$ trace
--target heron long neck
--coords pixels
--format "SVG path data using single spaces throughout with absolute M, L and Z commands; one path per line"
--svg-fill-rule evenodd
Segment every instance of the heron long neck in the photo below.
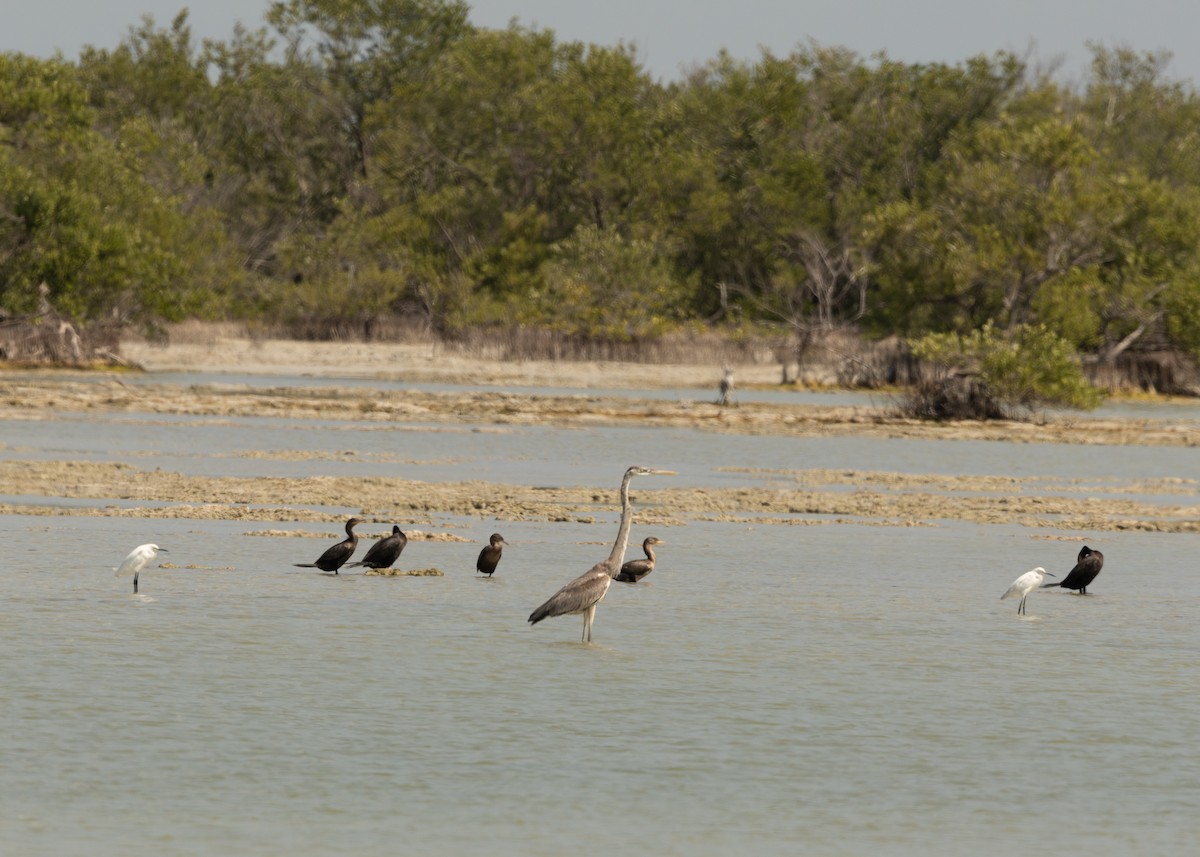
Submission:
M 622 506 L 622 512 L 619 529 L 613 548 L 607 561 L 610 576 L 615 576 L 619 571 L 622 564 L 627 547 L 632 520 L 632 506 L 629 494 L 629 487 L 633 472 L 627 472 L 621 484 L 620 495 Z

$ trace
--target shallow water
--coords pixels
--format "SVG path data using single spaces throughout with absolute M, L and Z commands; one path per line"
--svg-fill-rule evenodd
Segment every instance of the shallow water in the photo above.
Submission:
M 1011 444 L 980 440 L 945 441 L 897 438 L 748 436 L 681 428 L 496 426 L 397 422 L 381 424 L 351 421 L 177 416 L 124 413 L 57 413 L 54 420 L 5 423 L 2 453 L 12 459 L 123 460 L 143 469 L 156 467 L 199 476 L 367 476 L 380 474 L 424 481 L 484 480 L 493 482 L 551 486 L 600 485 L 618 481 L 623 462 L 666 462 L 680 473 L 676 487 L 735 486 L 790 482 L 787 470 L 838 469 L 911 474 L 1041 476 L 1094 481 L 1167 478 L 1200 474 L 1200 447 L 1122 447 L 1061 444 Z M 293 456 L 297 451 L 314 454 L 309 458 Z
M 290 565 L 314 558 L 327 539 L 257 537 L 247 522 L 0 515 L 7 558 L 0 580 L 0 716 L 6 727 L 0 771 L 0 851 L 25 855 L 357 854 L 556 855 L 576 851 L 676 855 L 775 854 L 1185 854 L 1200 836 L 1200 667 L 1195 656 L 1200 592 L 1195 535 L 1071 533 L 1106 553 L 1106 565 L 1087 598 L 1051 590 L 1031 594 L 1027 619 L 998 597 L 1019 574 L 1038 564 L 1063 575 L 1081 544 L 1022 527 L 943 522 L 916 528 L 857 525 L 767 526 L 696 521 L 634 536 L 663 537 L 658 569 L 640 586 L 615 585 L 597 612 L 594 646 L 581 645 L 579 616 L 526 625 L 531 609 L 607 552 L 616 516 L 601 511 L 599 524 L 491 521 L 434 515 L 434 526 L 471 540 L 466 543 L 410 542 L 399 565 L 444 570 L 441 578 L 332 577 Z M 262 460 L 237 455 L 250 449 L 357 450 L 386 476 L 613 486 L 631 460 L 680 470 L 678 478 L 635 481 L 635 501 L 651 505 L 656 485 L 720 485 L 782 477 L 728 472 L 724 465 L 766 469 L 821 467 L 1096 478 L 1199 473 L 1195 449 L 1077 448 L 994 443 L 743 438 L 674 430 L 361 431 L 323 422 L 288 428 L 263 420 L 170 421 L 89 415 L 35 425 L 4 423 L 7 456 L 118 460 L 191 472 L 336 473 L 359 462 Z M 139 596 L 110 570 L 133 545 L 153 539 L 171 550 L 158 560 L 198 567 L 144 571 Z M 510 543 L 493 581 L 474 577 L 478 547 L 498 528 Z

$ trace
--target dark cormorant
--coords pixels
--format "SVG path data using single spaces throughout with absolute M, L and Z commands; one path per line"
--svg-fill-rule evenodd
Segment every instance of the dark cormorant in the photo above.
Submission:
M 323 571 L 338 574 L 338 569 L 350 558 L 357 546 L 358 538 L 353 532 L 353 527 L 363 521 L 355 516 L 347 521 L 345 528 L 347 535 L 346 539 L 328 548 L 314 563 L 293 564 L 297 567 L 316 567 Z
M 628 583 L 636 583 L 653 571 L 656 563 L 656 559 L 653 549 L 653 545 L 664 544 L 659 538 L 651 536 L 645 539 L 643 543 L 643 549 L 646 555 L 646 559 L 634 559 L 623 564 L 616 580 Z
M 490 577 L 495 571 L 502 554 L 502 546 L 508 544 L 499 533 L 494 533 L 490 537 L 488 546 L 482 549 L 478 557 L 476 565 L 477 571 Z
M 618 533 L 609 556 L 563 587 L 535 610 L 527 620 L 532 625 L 550 617 L 578 613 L 584 614 L 583 641 L 591 642 L 591 630 L 597 604 L 603 599 L 615 575 L 619 573 L 628 541 L 629 531 L 632 521 L 632 507 L 629 495 L 629 483 L 635 475 L 674 475 L 674 471 L 652 469 L 635 465 L 627 469 L 620 487 L 622 510 Z
M 1069 589 L 1078 590 L 1080 594 L 1086 595 L 1086 588 L 1095 579 L 1102 569 L 1104 558 L 1102 553 L 1084 545 L 1078 555 L 1077 562 L 1073 569 L 1065 576 L 1061 582 L 1044 584 L 1042 588 L 1058 587 Z
M 377 541 L 369 549 L 362 560 L 352 563 L 346 567 L 368 567 L 374 569 L 384 569 L 389 568 L 396 562 L 407 543 L 408 539 L 398 526 L 394 525 L 391 535 Z

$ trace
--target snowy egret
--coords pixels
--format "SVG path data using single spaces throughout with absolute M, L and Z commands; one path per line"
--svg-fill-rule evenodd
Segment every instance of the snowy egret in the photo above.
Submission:
M 338 570 L 350 557 L 356 549 L 358 538 L 353 532 L 353 527 L 362 522 L 360 518 L 352 517 L 347 521 L 345 528 L 347 535 L 346 539 L 328 548 L 314 563 L 293 564 L 297 567 L 315 567 L 327 572 L 338 574 Z
M 485 574 L 490 578 L 495 571 L 501 557 L 503 546 L 508 544 L 499 533 L 495 533 L 490 536 L 489 545 L 483 548 L 478 557 L 476 566 L 478 572 Z
M 133 574 L 133 592 L 138 594 L 138 582 L 140 571 L 161 552 L 169 552 L 165 548 L 161 548 L 156 544 L 151 543 L 141 545 L 132 550 L 115 570 L 117 576 Z
M 1104 558 L 1102 553 L 1091 549 L 1084 545 L 1078 555 L 1077 562 L 1073 569 L 1059 582 L 1044 584 L 1044 588 L 1057 587 L 1076 590 L 1082 595 L 1087 595 L 1086 588 L 1096 577 L 1102 569 Z
M 1018 614 L 1026 613 L 1026 596 L 1041 584 L 1046 575 L 1054 576 L 1041 567 L 1037 567 L 1018 577 L 1006 592 L 1001 596 L 1001 600 L 1019 596 L 1021 600 L 1018 607 Z
M 629 495 L 629 485 L 632 478 L 638 475 L 674 475 L 674 471 L 652 469 L 635 465 L 627 469 L 620 487 L 622 510 L 618 533 L 609 556 L 563 587 L 529 616 L 528 623 L 535 624 L 549 617 L 579 613 L 584 615 L 583 640 L 590 643 L 592 625 L 597 604 L 603 599 L 614 577 L 619 573 L 627 546 L 632 516 L 632 506 Z
M 389 568 L 396 562 L 407 543 L 407 536 L 394 524 L 392 534 L 378 541 L 370 547 L 362 560 L 352 563 L 348 567 L 368 567 L 374 569 L 384 569 Z
M 645 559 L 634 559 L 623 564 L 616 579 L 621 582 L 636 583 L 653 571 L 656 563 L 656 559 L 653 549 L 653 545 L 666 544 L 656 537 L 651 536 L 643 541 L 643 550 L 646 555 Z

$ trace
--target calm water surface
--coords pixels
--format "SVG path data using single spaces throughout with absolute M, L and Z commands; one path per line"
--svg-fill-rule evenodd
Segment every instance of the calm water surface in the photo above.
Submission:
M 1142 533 L 1066 533 L 942 521 L 926 527 L 768 526 L 690 521 L 685 526 L 633 531 L 665 539 L 658 568 L 642 586 L 615 585 L 597 612 L 594 646 L 581 646 L 579 616 L 525 625 L 532 608 L 608 552 L 616 516 L 602 511 L 603 524 L 504 522 L 436 516 L 432 527 L 467 537 L 471 543 L 410 543 L 400 565 L 443 569 L 444 578 L 330 577 L 290 565 L 316 556 L 325 540 L 255 537 L 256 522 L 0 515 L 6 558 L 0 581 L 0 719 L 0 852 L 25 855 L 632 854 L 681 855 L 774 854 L 1188 854 L 1200 835 L 1200 709 L 1198 536 Z M 271 422 L 75 417 L 37 425 L 2 423 L 7 457 L 93 458 L 189 472 L 252 475 L 371 472 L 417 479 L 482 478 L 526 484 L 612 484 L 633 460 L 681 471 L 669 484 L 721 487 L 780 478 L 724 470 L 826 467 L 1096 478 L 1200 474 L 1196 450 L 1114 450 L 941 442 L 739 438 L 671 430 L 361 431 L 333 422 L 287 427 Z M 1106 567 L 1086 599 L 1053 590 L 1032 594 L 1027 619 L 999 596 L 1017 575 L 1037 564 L 1065 574 L 1080 543 L 1038 537 L 1079 535 L 1106 554 Z M 155 540 L 181 569 L 148 569 L 138 598 L 110 570 L 134 544 Z M 366 462 L 264 460 L 239 454 L 252 449 L 357 450 Z M 475 579 L 474 556 L 495 528 L 511 542 L 494 580 Z M 662 478 L 635 481 L 635 500 L 650 504 Z M 294 524 L 305 533 L 337 528 Z

